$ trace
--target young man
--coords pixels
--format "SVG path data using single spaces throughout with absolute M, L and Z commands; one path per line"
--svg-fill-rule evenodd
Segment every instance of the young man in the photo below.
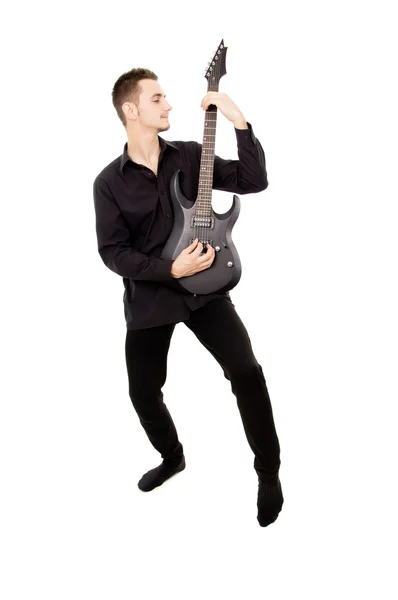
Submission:
M 115 83 L 112 94 L 113 104 L 126 130 L 127 138 L 122 154 L 103 169 L 94 180 L 94 200 L 99 254 L 106 266 L 123 278 L 125 289 L 123 299 L 127 330 L 125 348 L 130 398 L 148 438 L 163 460 L 162 464 L 146 473 L 137 484 L 142 491 L 150 491 L 185 468 L 185 457 L 171 416 L 163 400 L 162 388 L 166 380 L 167 358 L 170 342 L 176 323 L 183 322 L 218 361 L 236 397 L 246 437 L 255 456 L 254 467 L 259 478 L 257 503 L 259 524 L 264 527 L 275 521 L 284 501 L 279 477 L 280 447 L 274 423 L 271 404 L 262 368 L 254 356 L 249 336 L 232 303 L 228 292 L 205 295 L 185 293 L 175 287 L 176 279 L 189 276 L 210 267 L 216 252 L 210 245 L 203 254 L 203 246 L 197 240 L 174 260 L 162 260 L 161 254 L 173 227 L 173 209 L 170 198 L 169 183 L 174 172 L 180 168 L 180 188 L 186 198 L 197 199 L 201 146 L 198 142 L 169 142 L 157 134 L 170 128 L 169 113 L 172 108 L 158 82 L 157 76 L 148 69 L 137 68 L 123 74 Z M 213 188 L 239 194 L 254 193 L 266 189 L 268 183 L 263 149 L 237 105 L 225 93 L 209 92 L 202 99 L 201 106 L 204 111 L 212 103 L 235 127 L 239 160 L 214 159 Z

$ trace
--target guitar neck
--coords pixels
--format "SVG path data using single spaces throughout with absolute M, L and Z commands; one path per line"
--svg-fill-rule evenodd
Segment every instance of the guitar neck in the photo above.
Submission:
M 214 105 L 210 105 L 205 112 L 204 125 L 204 130 L 200 166 L 200 171 L 198 189 L 198 197 L 196 203 L 196 213 L 201 216 L 211 216 L 212 187 L 215 150 L 216 129 L 217 119 L 217 107 Z M 208 81 L 208 91 L 218 91 L 219 85 Z

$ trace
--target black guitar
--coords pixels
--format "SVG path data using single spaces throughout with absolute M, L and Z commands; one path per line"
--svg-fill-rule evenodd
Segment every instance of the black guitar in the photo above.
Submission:
M 233 195 L 233 204 L 225 214 L 219 214 L 214 211 L 211 204 L 216 132 L 217 108 L 214 104 L 206 109 L 198 191 L 198 196 L 194 202 L 185 198 L 180 189 L 179 180 L 179 169 L 174 173 L 171 180 L 171 195 L 174 212 L 174 227 L 161 255 L 162 259 L 174 259 L 197 238 L 204 244 L 210 244 L 215 250 L 215 257 L 211 267 L 193 275 L 179 278 L 174 281 L 181 289 L 191 293 L 208 294 L 230 290 L 237 285 L 241 276 L 241 265 L 239 257 L 231 238 L 231 232 L 240 212 L 240 200 L 237 195 Z M 205 74 L 208 84 L 208 91 L 218 91 L 220 78 L 226 74 L 226 48 L 222 40 Z

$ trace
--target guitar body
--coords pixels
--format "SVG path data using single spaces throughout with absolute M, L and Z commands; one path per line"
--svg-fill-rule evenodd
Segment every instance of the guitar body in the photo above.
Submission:
M 216 249 L 215 256 L 213 263 L 209 268 L 190 276 L 180 278 L 176 280 L 183 290 L 191 293 L 208 294 L 227 291 L 235 287 L 241 276 L 241 265 L 239 257 L 231 237 L 231 232 L 240 212 L 240 199 L 234 194 L 232 207 L 225 214 L 218 214 L 212 208 L 210 215 L 199 222 L 196 214 L 196 202 L 190 201 L 182 194 L 179 183 L 179 170 L 173 174 L 170 186 L 171 195 L 174 213 L 174 224 L 172 232 L 162 252 L 162 258 L 175 260 L 180 253 L 185 249 L 197 238 L 204 244 L 208 243 Z

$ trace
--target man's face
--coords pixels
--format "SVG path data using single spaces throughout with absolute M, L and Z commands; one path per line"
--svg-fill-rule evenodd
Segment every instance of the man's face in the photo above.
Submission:
M 157 81 L 145 79 L 139 82 L 142 92 L 139 97 L 138 104 L 135 108 L 137 117 L 135 123 L 139 124 L 142 128 L 154 129 L 158 132 L 169 130 L 170 126 L 168 118 L 168 114 L 172 107 L 168 102 L 161 87 Z

